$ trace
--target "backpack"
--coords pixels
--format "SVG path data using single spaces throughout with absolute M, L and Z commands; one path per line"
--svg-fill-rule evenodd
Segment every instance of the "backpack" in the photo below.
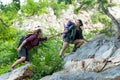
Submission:
M 28 34 L 26 35 L 25 35 L 21 37 L 19 42 L 18 47 L 21 45 L 23 41 L 32 35 L 34 34 Z
M 73 25 L 73 22 L 69 20 L 64 28 L 64 30 L 68 30 L 71 25 Z M 63 35 L 62 33 L 62 38 L 64 38 L 68 35 L 65 33 Z

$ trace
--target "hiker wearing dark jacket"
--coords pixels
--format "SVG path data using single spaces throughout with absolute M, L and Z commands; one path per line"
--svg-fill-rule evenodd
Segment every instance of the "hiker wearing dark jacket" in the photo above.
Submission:
M 9 71 L 12 71 L 16 65 L 22 62 L 29 63 L 29 60 L 28 55 L 29 55 L 28 51 L 32 49 L 34 47 L 38 45 L 40 45 L 38 44 L 42 41 L 45 41 L 55 36 L 60 35 L 58 34 L 53 36 L 43 37 L 42 34 L 42 30 L 40 29 L 38 29 L 34 31 L 34 33 L 24 40 L 19 46 L 17 50 L 18 52 L 18 60 L 16 60 L 14 64 L 10 67 Z
M 74 45 L 73 51 L 74 53 L 79 46 L 80 48 L 80 44 L 81 45 L 86 41 L 88 41 L 83 38 L 82 29 L 83 24 L 81 20 L 80 19 L 76 21 L 76 23 L 71 22 L 73 21 L 68 21 L 67 26 L 66 24 L 67 28 L 66 26 L 64 32 L 62 32 L 63 42 L 63 46 L 59 54 L 60 57 L 64 55 L 64 52 L 70 43 L 73 43 Z

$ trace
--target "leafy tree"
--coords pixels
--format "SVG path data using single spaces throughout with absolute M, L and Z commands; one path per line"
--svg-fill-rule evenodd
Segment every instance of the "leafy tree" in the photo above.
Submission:
M 58 0 L 58 3 L 65 2 L 65 4 L 73 4 L 71 3 L 75 0 Z
M 0 8 L 1 10 L 3 5 L 1 1 L 0 0 Z
M 95 6 L 96 2 L 96 0 L 81 0 L 80 3 L 81 3 L 79 9 L 84 8 L 88 10 L 89 9 L 93 8 Z
M 15 5 L 17 10 L 21 9 L 20 8 L 20 0 L 13 0 L 14 5 Z
M 1 16 L 0 14 L 0 21 L 4 26 L 8 26 L 7 27 L 12 25 L 14 21 L 18 18 L 17 14 L 19 9 L 17 7 L 15 4 L 15 2 L 12 2 L 12 3 L 5 5 L 4 4 L 0 12 Z M 17 2 L 16 1 L 16 3 L 17 3 Z
M 98 8 L 99 10 L 98 11 L 105 13 L 105 15 L 109 17 L 114 24 L 117 25 L 118 32 L 117 37 L 120 38 L 120 24 L 109 11 L 108 8 L 109 7 L 111 7 L 113 5 L 111 4 L 110 5 L 108 0 L 81 0 L 80 2 L 80 6 L 76 9 L 77 13 L 81 8 L 87 9 L 85 10 L 90 9 L 91 9 L 98 5 L 99 4 Z M 112 2 L 112 0 L 110 0 L 110 3 L 113 3 Z
M 108 0 L 98 0 L 99 5 L 102 10 L 113 22 L 117 27 L 118 32 L 117 33 L 117 37 L 120 38 L 120 24 L 110 12 L 109 13 L 108 6 L 111 6 L 108 4 Z
M 31 16 L 37 14 L 38 15 L 39 14 L 46 13 L 46 9 L 48 1 L 44 2 L 46 1 L 41 1 L 41 0 L 38 2 L 34 2 L 34 0 L 26 0 L 26 4 L 21 7 L 22 12 L 28 15 L 29 16 Z

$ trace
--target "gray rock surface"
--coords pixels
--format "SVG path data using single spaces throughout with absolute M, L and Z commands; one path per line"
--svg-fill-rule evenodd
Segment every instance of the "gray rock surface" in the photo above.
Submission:
M 14 70 L 11 72 L 5 73 L 7 74 L 0 75 L 0 80 L 23 80 L 27 78 L 32 76 L 32 73 L 29 68 L 29 64 L 26 65 Z
M 90 42 L 86 43 L 79 48 L 75 53 L 71 54 L 66 54 L 66 57 L 64 59 L 65 62 L 64 69 L 61 71 L 54 73 L 53 74 L 48 76 L 41 79 L 39 80 L 120 80 L 120 41 L 114 38 L 108 38 L 103 35 L 98 35 L 100 36 L 97 36 L 93 39 Z M 89 58 L 90 55 L 95 55 L 94 58 Z M 107 62 L 105 61 L 106 59 L 110 61 L 112 62 Z
M 96 73 L 96 72 L 84 72 L 84 71 L 74 71 L 70 73 L 62 73 L 60 74 L 60 73 L 53 74 L 51 77 L 44 78 L 39 80 L 117 80 L 117 79 L 114 78 L 117 78 L 118 76 L 120 76 L 120 67 L 119 66 L 117 67 L 106 70 L 108 70 L 100 73 Z M 118 80 L 120 80 L 119 78 Z

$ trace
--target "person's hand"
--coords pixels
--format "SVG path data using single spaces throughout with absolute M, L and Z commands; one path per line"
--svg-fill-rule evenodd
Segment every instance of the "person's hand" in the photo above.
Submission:
M 85 42 L 90 42 L 88 40 L 84 39 L 82 40 Z
M 55 35 L 58 36 L 59 36 L 63 33 L 59 33 L 57 34 Z
M 21 51 L 21 47 L 20 46 L 17 50 L 19 53 Z

